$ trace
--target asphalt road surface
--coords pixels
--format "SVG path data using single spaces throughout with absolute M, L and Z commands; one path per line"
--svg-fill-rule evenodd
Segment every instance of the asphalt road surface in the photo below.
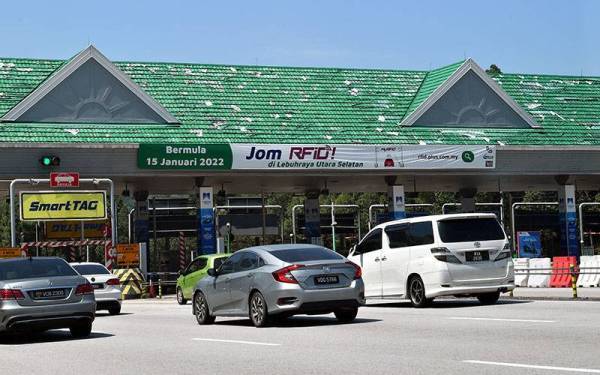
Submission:
M 220 319 L 212 326 L 198 326 L 191 314 L 191 305 L 179 306 L 172 300 L 157 301 L 126 301 L 121 316 L 110 316 L 100 313 L 95 322 L 92 337 L 74 341 L 67 331 L 57 330 L 34 336 L 0 338 L 0 352 L 2 374 L 290 374 L 539 374 L 600 373 L 600 302 L 583 301 L 502 301 L 496 306 L 481 306 L 473 300 L 452 300 L 436 302 L 432 308 L 416 310 L 405 304 L 372 305 L 361 309 L 355 324 L 337 324 L 333 316 L 299 316 L 273 327 L 256 329 L 245 319 Z

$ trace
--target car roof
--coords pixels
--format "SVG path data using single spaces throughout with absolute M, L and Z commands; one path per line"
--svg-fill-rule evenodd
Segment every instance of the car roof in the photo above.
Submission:
M 496 215 L 493 213 L 460 213 L 456 214 L 450 214 L 430 215 L 413 217 L 390 221 L 385 222 L 378 225 L 372 229 L 382 229 L 390 225 L 405 223 L 415 222 L 430 221 L 436 221 L 456 219 L 467 218 L 496 218 Z
M 279 250 L 307 249 L 308 248 L 325 248 L 321 246 L 309 244 L 276 244 L 274 245 L 263 245 L 250 247 L 238 250 L 241 251 L 247 251 L 245 250 L 254 251 L 260 251 L 271 252 Z
M 195 259 L 203 258 L 204 259 L 211 259 L 215 258 L 228 257 L 232 255 L 231 253 L 220 253 L 216 254 L 206 254 L 200 255 L 194 258 Z
M 71 262 L 68 264 L 73 265 L 99 265 L 105 267 L 104 265 L 98 262 Z
M 17 257 L 13 258 L 10 258 L 0 259 L 0 263 L 5 263 L 17 261 L 34 260 L 41 260 L 46 259 L 46 260 L 50 259 L 54 260 L 58 259 L 63 260 L 65 259 L 58 257 Z

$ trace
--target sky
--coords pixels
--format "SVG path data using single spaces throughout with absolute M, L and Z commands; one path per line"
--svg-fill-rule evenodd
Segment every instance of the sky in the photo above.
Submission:
M 432 1 L 334 0 L 245 0 L 189 1 L 167 0 L 37 1 L 22 0 L 3 2 L 0 26 L 0 56 L 63 59 L 69 58 L 92 43 L 112 61 L 157 61 L 226 64 L 337 67 L 426 70 L 446 65 L 471 57 L 484 68 L 495 62 L 503 72 L 600 76 L 600 49 L 598 43 L 600 32 L 600 1 L 563 0 Z

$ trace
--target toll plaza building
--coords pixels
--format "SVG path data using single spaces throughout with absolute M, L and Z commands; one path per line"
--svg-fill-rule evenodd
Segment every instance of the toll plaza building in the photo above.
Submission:
M 391 216 L 404 217 L 406 192 L 444 191 L 461 192 L 463 211 L 472 211 L 476 192 L 558 191 L 561 222 L 561 244 L 565 254 L 580 254 L 575 195 L 576 190 L 598 190 L 600 165 L 600 78 L 487 72 L 470 59 L 427 71 L 213 65 L 180 63 L 112 62 L 92 45 L 68 60 L 0 58 L 0 190 L 6 195 L 13 179 L 48 178 L 49 172 L 78 172 L 82 179 L 106 178 L 114 181 L 116 193 L 128 189 L 135 200 L 133 242 L 148 242 L 148 196 L 160 194 L 180 195 L 199 194 L 198 250 L 206 253 L 215 252 L 213 205 L 216 191 L 223 189 L 229 194 L 272 192 L 293 192 L 305 195 L 306 235 L 314 243 L 319 238 L 318 193 L 326 187 L 330 192 L 389 192 Z M 47 183 L 17 185 L 14 199 L 21 190 L 49 190 Z

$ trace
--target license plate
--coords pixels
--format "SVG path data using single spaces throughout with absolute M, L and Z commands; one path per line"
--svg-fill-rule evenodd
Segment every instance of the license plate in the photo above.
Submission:
M 65 296 L 65 290 L 63 289 L 52 289 L 48 290 L 38 290 L 31 292 L 32 298 L 37 299 L 53 299 L 64 298 Z
M 467 252 L 465 253 L 466 261 L 471 262 L 476 262 L 489 261 L 489 252 L 487 251 L 470 251 L 472 252 Z
M 322 276 L 316 276 L 314 279 L 316 285 L 336 284 L 339 283 L 339 279 L 337 275 L 326 275 Z

